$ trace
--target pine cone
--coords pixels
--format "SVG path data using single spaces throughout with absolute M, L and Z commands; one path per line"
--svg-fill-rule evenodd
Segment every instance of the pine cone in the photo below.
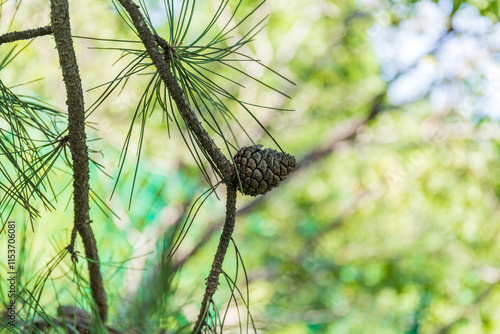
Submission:
M 289 154 L 280 152 L 269 148 L 261 150 L 262 145 L 255 145 L 257 146 L 244 147 L 240 149 L 234 157 L 234 161 L 240 177 L 242 187 L 241 192 L 246 195 L 255 196 L 266 193 L 278 185 L 293 171 L 296 166 L 296 162 L 295 157 Z

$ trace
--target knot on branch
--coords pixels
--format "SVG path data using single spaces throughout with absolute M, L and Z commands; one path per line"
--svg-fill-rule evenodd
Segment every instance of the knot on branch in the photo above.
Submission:
M 158 46 L 161 48 L 162 54 L 167 64 L 170 64 L 171 58 L 172 57 L 179 59 L 179 57 L 175 48 L 171 45 L 164 39 L 160 36 L 158 35 L 154 35 L 155 40 Z
M 77 229 L 75 226 L 72 231 L 71 240 L 70 244 L 66 247 L 66 250 L 71 254 L 71 258 L 72 262 L 78 262 L 78 255 L 77 255 L 79 252 L 75 250 L 75 246 L 77 234 Z
M 254 145 L 256 146 L 245 147 L 241 148 L 234 157 L 235 166 L 238 172 L 241 182 L 241 192 L 246 195 L 255 196 L 269 192 L 273 188 L 278 186 L 296 167 L 296 160 L 294 156 L 268 148 L 262 150 L 262 145 Z

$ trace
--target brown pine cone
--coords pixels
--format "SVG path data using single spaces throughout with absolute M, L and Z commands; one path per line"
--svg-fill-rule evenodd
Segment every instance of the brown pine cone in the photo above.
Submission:
M 262 145 L 254 145 L 256 146 L 245 147 L 241 148 L 234 157 L 234 161 L 240 177 L 242 187 L 241 192 L 246 195 L 255 196 L 266 193 L 278 185 L 293 171 L 296 166 L 296 162 L 295 157 L 289 154 L 280 152 L 269 148 L 261 150 Z

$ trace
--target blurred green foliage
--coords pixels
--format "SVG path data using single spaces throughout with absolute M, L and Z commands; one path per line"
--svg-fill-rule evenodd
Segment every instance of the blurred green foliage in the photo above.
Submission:
M 499 333 L 500 215 L 499 125 L 493 116 L 461 113 L 454 102 L 439 108 L 432 101 L 433 92 L 455 81 L 474 86 L 459 74 L 436 82 L 420 97 L 395 105 L 386 93 L 399 76 L 387 77 L 382 73 L 387 67 L 373 49 L 373 28 L 388 27 L 404 32 L 408 21 L 414 20 L 423 1 L 278 0 L 266 2 L 252 19 L 254 24 L 269 14 L 267 25 L 243 51 L 293 80 L 297 86 L 284 83 L 260 68 L 244 63 L 241 68 L 292 96 L 290 101 L 243 76 L 235 79 L 245 87 L 230 87 L 241 100 L 294 111 L 252 110 L 287 152 L 294 154 L 303 164 L 290 178 L 247 212 L 238 216 L 234 241 L 243 257 L 247 280 L 233 248 L 228 255 L 224 267 L 230 278 L 238 274 L 238 286 L 244 296 L 249 290 L 251 314 L 259 333 Z M 110 323 L 117 328 L 189 332 L 189 323 L 195 320 L 219 234 L 215 227 L 224 215 L 224 203 L 212 195 L 197 213 L 192 226 L 174 259 L 183 259 L 205 236 L 207 241 L 187 259 L 168 285 L 155 291 L 160 255 L 171 246 L 178 222 L 182 222 L 192 202 L 208 188 L 177 132 L 168 133 L 161 116 L 153 114 L 148 124 L 136 187 L 129 211 L 130 190 L 135 166 L 135 147 L 131 148 L 122 179 L 113 197 L 109 199 L 115 181 L 93 168 L 90 186 L 120 218 L 93 204 L 91 214 L 98 241 L 111 310 Z M 115 93 L 89 119 L 96 130 L 90 129 L 92 156 L 110 175 L 116 176 L 120 151 L 145 80 L 133 77 L 119 96 Z M 13 88 L 19 94 L 40 96 L 63 108 L 65 99 L 52 37 L 40 37 L 1 73 L 2 82 L 9 87 L 43 77 L 40 81 Z M 38 270 L 68 243 L 71 229 L 71 190 L 69 186 L 60 194 L 56 212 L 43 212 L 32 233 L 29 224 L 18 238 L 26 240 L 21 285 L 29 287 Z M 136 40 L 126 25 L 118 18 L 111 4 L 90 0 L 85 6 L 71 2 L 73 33 L 79 36 Z M 119 51 L 98 49 L 112 44 L 84 39 L 75 39 L 84 88 L 89 89 L 113 79 L 120 70 Z M 52 274 L 40 301 L 46 313 L 53 314 L 58 305 L 88 305 L 76 287 L 68 258 Z M 452 27 L 451 18 L 461 9 L 473 7 L 498 28 L 498 1 L 439 1 L 436 6 L 450 7 L 448 27 Z M 20 30 L 48 23 L 48 8 L 24 0 L 10 30 Z M 234 104 L 234 113 L 255 141 L 270 147 L 273 143 L 247 114 Z M 246 311 L 241 302 L 239 319 L 234 302 L 229 305 L 225 333 L 239 332 L 238 322 L 246 325 Z M 223 312 L 230 298 L 229 288 L 223 281 L 214 300 Z M 159 12 L 152 15 L 160 33 L 168 31 L 160 5 L 150 1 Z M 467 64 L 472 69 L 487 61 L 496 62 L 498 58 L 495 50 Z M 6 32 L 8 14 L 12 15 L 11 0 L 2 4 L 1 32 Z M 432 49 L 416 61 L 416 66 L 429 62 L 443 66 Z M 157 297 L 166 290 L 162 305 L 150 313 L 145 306 Z M 53 176 L 61 191 L 71 178 L 63 173 Z M 199 1 L 199 13 L 215 10 L 211 1 Z M 99 96 L 98 89 L 86 92 L 87 106 Z M 21 223 L 26 215 L 18 208 L 13 217 Z M 378 113 L 364 125 L 358 126 L 375 108 Z M 235 133 L 242 146 L 250 144 L 242 133 Z M 238 207 L 244 207 L 254 200 L 240 197 Z M 250 10 L 258 1 L 244 1 L 242 6 Z M 243 26 L 233 32 L 236 38 L 246 33 Z M 387 45 L 395 54 L 404 52 L 395 45 Z M 0 298 L 5 298 L 5 285 L 0 285 Z M 463 33 L 451 31 L 451 38 L 460 38 Z

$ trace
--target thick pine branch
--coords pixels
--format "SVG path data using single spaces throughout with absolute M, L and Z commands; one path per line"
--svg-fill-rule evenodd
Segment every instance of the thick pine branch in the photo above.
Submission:
M 160 52 L 157 45 L 155 37 L 148 27 L 137 5 L 131 0 L 119 0 L 120 4 L 123 6 L 130 16 L 140 38 L 145 47 L 148 54 L 165 84 L 175 102 L 178 109 L 187 125 L 196 136 L 199 141 L 217 167 L 224 179 L 224 183 L 231 184 L 235 177 L 235 171 L 230 161 L 224 155 L 220 149 L 202 126 L 195 113 L 186 99 L 183 91 L 170 70 L 169 65 Z
M 94 234 L 90 225 L 89 210 L 89 161 L 88 148 L 86 143 L 85 122 L 85 111 L 82 86 L 72 39 L 69 17 L 69 7 L 68 0 L 51 0 L 51 19 L 53 31 L 67 94 L 69 143 L 73 162 L 73 181 L 74 189 L 73 193 L 74 207 L 74 225 L 82 238 L 86 254 L 89 272 L 91 293 L 96 304 L 102 321 L 105 322 L 107 317 L 107 303 L 100 270 L 99 257 Z
M 52 26 L 46 26 L 22 31 L 17 31 L 4 34 L 0 36 L 0 45 L 4 43 L 14 42 L 16 41 L 23 40 L 32 39 L 36 37 L 41 36 L 52 34 Z

